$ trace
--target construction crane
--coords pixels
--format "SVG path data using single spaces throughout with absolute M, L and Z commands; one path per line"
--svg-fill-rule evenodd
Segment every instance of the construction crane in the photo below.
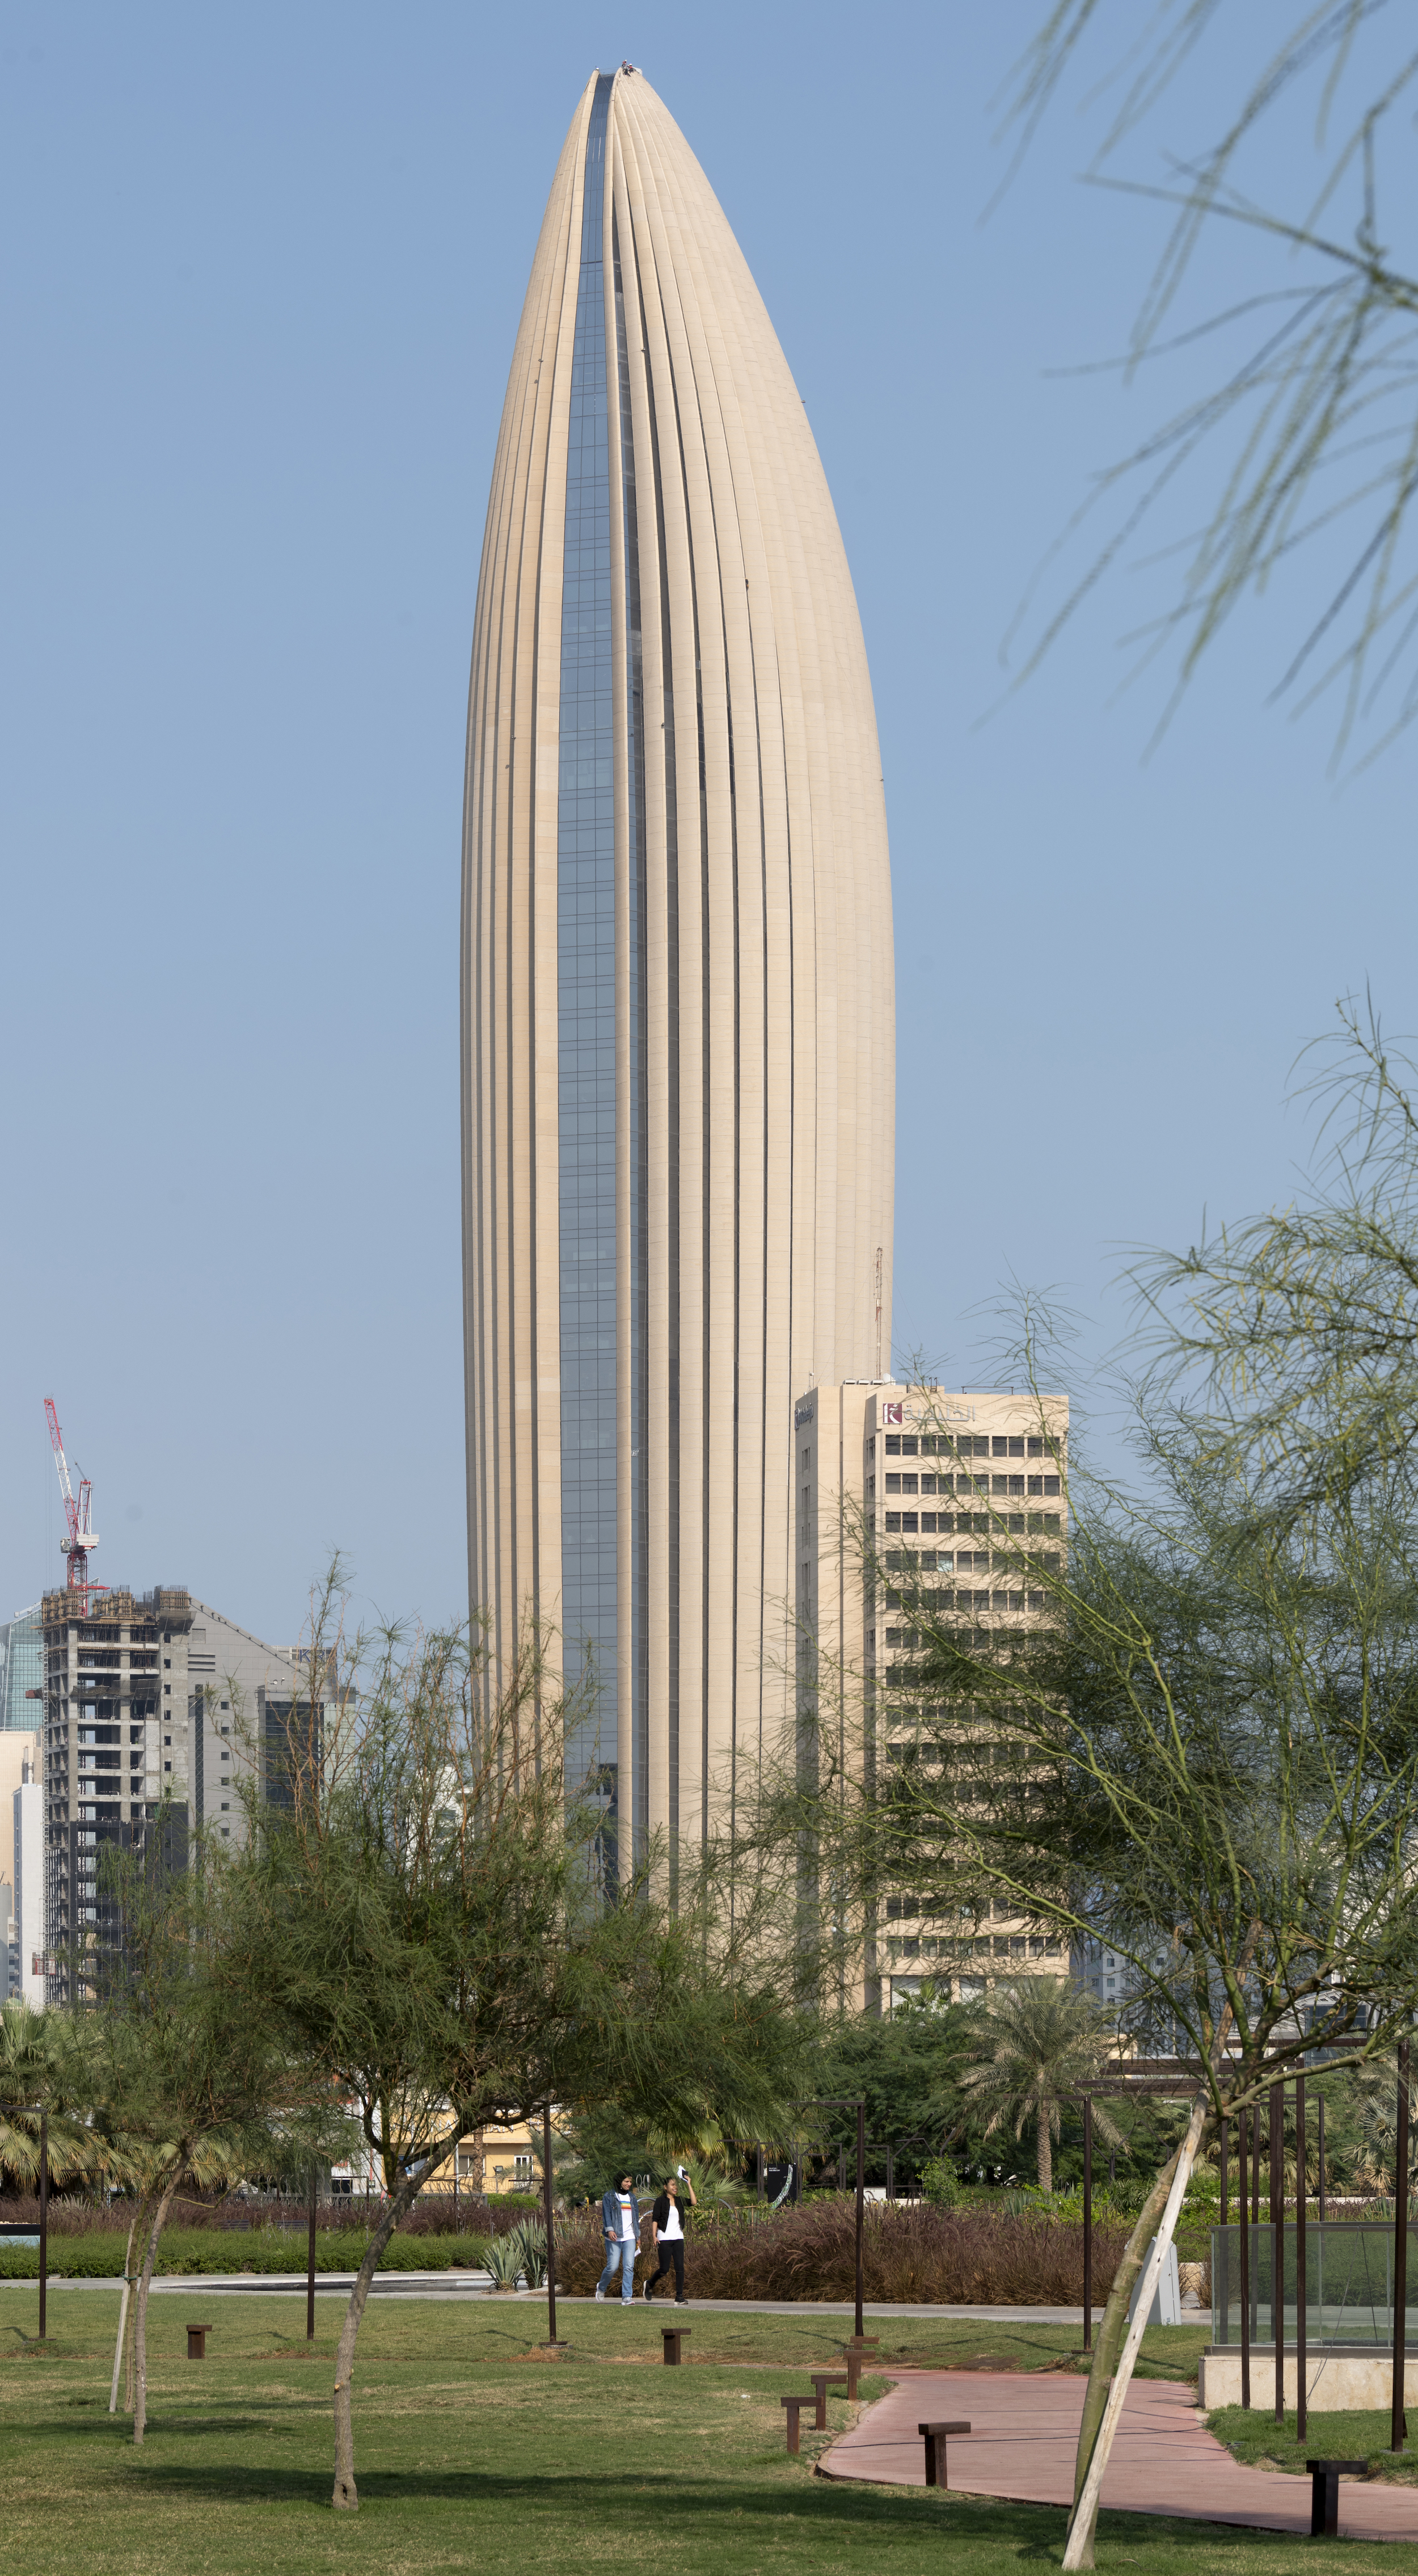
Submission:
M 68 1589 L 86 1592 L 102 1588 L 89 1583 L 87 1569 L 89 1552 L 100 1542 L 90 1526 L 91 1502 L 91 1481 L 82 1476 L 77 1501 L 72 1489 L 56 1408 L 52 1398 L 45 1398 L 45 1409 L 52 1445 L 55 1455 L 69 1534 L 61 1543 L 61 1550 L 68 1559 Z

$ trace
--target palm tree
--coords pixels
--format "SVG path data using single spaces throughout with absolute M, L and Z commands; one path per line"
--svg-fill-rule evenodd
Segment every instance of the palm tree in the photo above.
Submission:
M 973 2061 L 960 2080 L 979 2107 L 987 2109 L 986 2135 L 1009 2123 L 1017 2140 L 1031 2121 L 1037 2123 L 1037 2177 L 1041 2192 L 1052 2190 L 1052 2143 L 1060 2134 L 1061 2104 L 1098 2072 L 1112 2044 L 1113 2030 L 1089 1996 L 1071 1981 L 1038 1974 L 996 1984 L 980 2013 Z M 1093 2117 L 1096 2132 L 1108 2143 L 1117 2143 L 1121 2134 L 1095 2099 Z

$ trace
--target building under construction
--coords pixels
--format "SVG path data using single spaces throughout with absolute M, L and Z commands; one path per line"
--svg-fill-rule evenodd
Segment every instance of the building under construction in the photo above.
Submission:
M 44 1684 L 45 1941 L 48 2001 L 64 2003 L 86 1990 L 81 1959 L 109 1942 L 99 1857 L 105 1846 L 152 1851 L 164 1867 L 183 1867 L 193 1835 L 236 1842 L 244 1833 L 243 1790 L 281 1804 L 289 1799 L 292 1734 L 318 1744 L 324 1703 L 311 1698 L 302 1650 L 268 1646 L 180 1588 L 143 1593 L 72 1586 L 43 1595 Z

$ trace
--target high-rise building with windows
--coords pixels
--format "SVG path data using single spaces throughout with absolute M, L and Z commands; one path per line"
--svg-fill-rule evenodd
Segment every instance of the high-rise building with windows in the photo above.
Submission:
M 1007 1651 L 1011 1636 L 1048 1612 L 1048 1591 L 1029 1588 L 1030 1563 L 1042 1560 L 1041 1574 L 1057 1572 L 1066 1542 L 1067 1399 L 877 1383 L 820 1385 L 802 1392 L 794 1405 L 797 1663 L 799 1706 L 816 1726 L 838 1731 L 837 1762 L 871 1761 L 877 1782 L 889 1781 L 896 1763 L 946 1759 L 944 1746 L 933 1746 L 912 1668 L 921 1635 L 911 1624 L 921 1605 L 978 1646 Z M 929 1980 L 958 2001 L 975 1999 L 999 1975 L 1069 1973 L 1069 1947 L 1053 1927 L 997 1902 L 988 1921 L 965 1921 L 958 1907 L 946 1920 L 917 1889 L 884 1889 L 877 1915 L 866 1925 L 863 1983 L 854 2000 L 886 2010 Z
M 626 65 L 589 81 L 564 144 L 533 265 L 501 423 L 478 589 L 468 727 L 462 930 L 464 1248 L 471 1599 L 490 1613 L 501 1668 L 528 1613 L 559 1629 L 570 1670 L 592 1651 L 600 1703 L 581 1750 L 599 1764 L 623 1859 L 653 1830 L 692 1842 L 791 1702 L 793 1391 L 807 1381 L 871 1375 L 890 1346 L 894 1091 L 893 963 L 885 801 L 866 653 L 845 553 L 805 409 L 739 246 L 690 147 L 642 74 Z
M 291 1752 L 323 1728 L 325 1701 L 310 1695 L 306 1650 L 270 1647 L 180 1587 L 164 1587 L 140 1595 L 119 1586 L 87 1594 L 60 1588 L 44 1595 L 43 1844 L 23 1871 L 16 1856 L 15 1892 L 38 1907 L 49 2002 L 71 2001 L 76 1961 L 118 1935 L 104 1896 L 102 1853 L 107 1844 L 126 1851 L 158 1845 L 163 1867 L 182 1867 L 195 1836 L 217 1843 L 244 1839 L 247 1790 L 276 1805 L 289 1803 Z

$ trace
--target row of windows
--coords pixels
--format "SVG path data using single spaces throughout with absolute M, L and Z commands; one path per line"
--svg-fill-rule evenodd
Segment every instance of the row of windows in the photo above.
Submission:
M 949 1767 L 959 1760 L 972 1770 L 996 1767 L 1016 1772 L 1022 1759 L 1033 1759 L 1033 1748 L 1015 1741 L 990 1739 L 946 1740 L 925 1738 L 907 1742 L 893 1742 L 886 1744 L 887 1765 L 903 1767 Z M 1010 1916 L 1015 1910 L 1002 1900 L 997 1900 L 994 1909 L 997 1915 Z M 892 1712 L 899 1719 L 901 1712 Z
M 1006 1498 L 1010 1496 L 1057 1497 L 1061 1492 L 1061 1479 L 1056 1475 L 995 1475 L 989 1478 L 905 1473 L 887 1473 L 884 1481 L 886 1495 L 974 1494 Z M 868 1492 L 874 1491 L 874 1479 L 869 1479 Z
M 970 1943 L 926 1939 L 916 1936 L 888 1939 L 886 1946 L 889 1959 L 928 1957 L 949 1959 L 969 1954 L 1005 1957 L 1058 1958 L 1062 1956 L 1062 1941 L 1034 1936 L 984 1936 Z
M 887 1535 L 949 1535 L 957 1532 L 984 1535 L 999 1529 L 1004 1516 L 892 1511 L 888 1510 L 883 1518 Z M 1061 1525 L 1059 1514 L 1032 1513 L 1007 1517 L 1009 1531 L 1033 1534 L 1060 1535 Z M 890 1566 L 896 1559 L 888 1552 L 887 1562 Z
M 932 1595 L 933 1604 L 943 1609 L 1006 1612 L 1042 1612 L 1048 1605 L 1048 1596 L 1044 1591 L 941 1589 Z M 919 1650 L 923 1641 L 919 1630 L 888 1627 L 884 1632 L 887 1649 Z
M 1061 1443 L 1041 1437 L 1012 1435 L 926 1434 L 919 1435 L 886 1434 L 884 1445 L 887 1456 L 945 1455 L 963 1458 L 1040 1458 L 1060 1455 Z
M 935 1572 L 1006 1575 L 1016 1582 L 1027 1582 L 1041 1572 L 1056 1574 L 1061 1570 L 1062 1557 L 1055 1553 L 1021 1555 L 1015 1551 L 958 1550 L 952 1553 L 892 1551 L 887 1558 L 888 1567 Z M 910 1606 L 913 1595 L 887 1589 L 884 1596 L 887 1608 Z

